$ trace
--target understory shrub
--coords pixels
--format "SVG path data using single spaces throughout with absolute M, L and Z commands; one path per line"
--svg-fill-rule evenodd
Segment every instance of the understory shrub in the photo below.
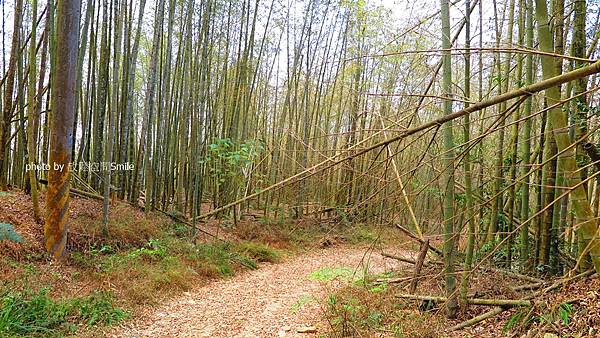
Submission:
M 114 305 L 112 293 L 106 292 L 97 292 L 85 297 L 62 300 L 55 300 L 48 295 L 49 290 L 45 288 L 37 291 L 28 290 L 16 292 L 8 290 L 0 293 L 0 336 L 32 336 L 36 337 L 53 336 L 76 332 L 78 325 L 84 324 L 88 326 L 101 325 L 111 325 L 127 317 L 127 312 Z

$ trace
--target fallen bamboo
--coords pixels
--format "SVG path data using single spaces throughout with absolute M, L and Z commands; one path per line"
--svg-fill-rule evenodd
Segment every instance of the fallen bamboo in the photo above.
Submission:
M 397 167 L 396 163 L 389 145 L 387 145 L 386 149 L 388 156 L 391 160 L 392 166 L 402 194 L 405 203 L 409 212 L 410 217 L 417 232 L 418 237 L 422 240 L 424 239 L 422 230 L 417 220 L 410 201 L 406 192 L 401 176 Z M 383 128 L 384 137 L 388 138 L 387 137 L 386 128 L 382 118 L 380 115 L 380 121 Z
M 411 294 L 415 292 L 417 287 L 418 282 L 420 273 L 426 256 L 426 254 L 429 248 L 429 240 L 426 240 L 422 245 L 415 266 L 414 275 L 413 273 L 413 278 L 410 284 L 409 291 Z
M 410 231 L 404 227 L 398 224 L 394 224 L 397 228 L 407 235 L 410 238 L 416 241 L 422 245 L 425 241 L 422 239 L 418 237 Z M 443 253 L 438 249 L 430 245 L 428 247 L 434 252 L 441 257 L 443 257 Z
M 80 196 L 99 200 L 103 200 L 104 197 L 98 194 L 93 193 L 73 188 L 70 188 L 69 191 L 72 194 Z M 48 181 L 44 179 L 38 179 L 39 183 L 43 185 L 48 185 Z
M 476 305 L 491 306 L 511 307 L 526 306 L 532 306 L 532 302 L 530 300 L 498 299 L 488 299 L 474 298 L 470 298 L 466 300 L 468 304 Z M 408 294 L 397 294 L 396 297 L 401 298 L 417 300 L 421 300 L 437 302 L 446 302 L 448 298 L 439 296 L 428 296 Z
M 216 235 L 212 233 L 202 229 L 194 225 L 189 222 L 174 215 L 166 212 L 160 209 L 154 209 L 165 215 L 169 217 L 180 224 L 184 225 L 190 228 L 194 229 L 212 237 L 218 240 L 224 241 Z
M 407 129 L 398 135 L 346 155 L 345 157 L 337 158 L 344 153 L 330 157 L 298 173 L 258 191 L 199 216 L 195 219 L 203 219 L 212 216 L 230 208 L 252 199 L 265 193 L 308 178 L 330 168 L 376 149 L 380 148 L 401 140 L 409 136 L 428 129 L 441 126 L 445 123 L 494 105 L 522 96 L 529 96 L 535 93 L 581 78 L 600 72 L 600 61 L 597 61 L 592 64 L 533 84 L 519 88 L 479 102 L 466 108 L 412 128 Z
M 550 291 L 559 287 L 571 281 L 572 281 L 589 276 L 593 274 L 594 270 L 589 270 L 580 274 L 570 277 L 562 278 L 556 281 L 552 284 L 548 286 L 548 283 L 543 281 L 511 287 L 510 289 L 517 292 L 520 291 L 531 291 L 539 289 L 545 286 L 547 286 L 544 290 L 537 295 Z
M 533 283 L 510 287 L 511 290 L 516 292 L 523 291 L 531 291 L 536 290 L 544 286 L 546 284 L 542 282 L 537 282 L 539 283 Z
M 381 278 L 376 280 L 376 283 L 385 283 L 390 284 L 401 283 L 406 282 L 412 280 L 412 277 L 398 277 L 396 278 L 391 278 L 385 279 L 387 278 Z
M 462 329 L 476 324 L 482 321 L 495 316 L 505 311 L 505 308 L 501 307 L 494 307 L 494 308 L 482 314 L 460 323 L 448 329 L 449 332 L 454 331 Z
M 564 278 L 541 290 L 524 298 L 527 299 L 533 299 L 558 288 L 570 282 L 576 281 L 576 280 L 595 275 L 595 270 L 591 269 L 571 277 Z
M 503 274 L 504 275 L 511 277 L 515 279 L 518 279 L 533 283 L 541 283 L 545 282 L 541 279 L 526 275 L 502 269 L 491 267 L 487 269 L 487 270 Z
M 412 264 L 416 264 L 416 262 L 414 259 L 406 257 L 397 256 L 390 254 L 382 252 L 381 255 L 385 257 L 401 261 L 407 263 Z
M 159 209 L 154 209 L 169 217 L 179 223 L 187 226 L 191 228 L 199 231 L 216 239 L 221 240 L 218 236 L 200 228 L 194 225 L 187 221 L 177 217 L 164 211 Z M 70 188 L 70 193 L 77 196 L 89 198 L 99 200 L 103 200 L 104 198 L 103 196 L 96 194 L 77 189 L 73 188 Z M 39 182 L 44 185 L 47 185 L 47 180 L 39 179 Z

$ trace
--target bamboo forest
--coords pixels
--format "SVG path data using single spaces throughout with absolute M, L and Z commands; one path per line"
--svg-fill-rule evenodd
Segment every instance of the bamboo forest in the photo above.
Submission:
M 591 0 L 0 0 L 0 337 L 600 337 L 600 1 Z

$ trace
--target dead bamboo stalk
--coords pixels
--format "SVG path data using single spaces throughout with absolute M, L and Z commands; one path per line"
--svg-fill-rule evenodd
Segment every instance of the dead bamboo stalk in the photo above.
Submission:
M 490 299 L 474 298 L 470 298 L 466 300 L 468 304 L 476 305 L 491 306 L 511 307 L 526 306 L 532 306 L 532 301 L 524 299 L 523 300 L 507 299 Z M 421 300 L 439 302 L 446 302 L 448 298 L 439 296 L 430 296 L 407 294 L 397 294 L 396 297 L 401 298 L 417 300 Z
M 416 262 L 414 259 L 406 257 L 397 256 L 390 254 L 382 252 L 381 255 L 385 257 L 397 260 L 411 264 L 416 264 Z
M 600 72 L 600 61 L 597 61 L 592 64 L 542 81 L 507 92 L 489 99 L 483 100 L 466 108 L 412 128 L 407 129 L 398 135 L 382 141 L 375 144 L 349 154 L 343 153 L 328 158 L 296 174 L 249 195 L 199 216 L 195 219 L 203 219 L 214 215 L 272 190 L 278 189 L 288 184 L 306 179 L 318 173 L 371 151 L 401 140 L 409 136 L 436 126 L 439 127 L 445 123 L 491 106 L 522 96 L 528 96 L 552 87 L 581 78 Z M 340 158 L 339 157 L 343 155 L 347 155 Z
M 595 274 L 595 269 L 591 269 L 574 276 L 561 279 L 557 281 L 551 285 L 528 296 L 524 299 L 532 299 L 547 293 L 558 288 L 576 280 L 591 276 Z
M 393 155 L 389 145 L 386 145 L 386 150 L 389 158 L 390 158 L 395 175 L 397 180 L 405 203 L 409 212 L 412 221 L 418 236 L 422 240 L 424 239 L 422 231 L 420 226 L 417 220 L 411 204 L 407 194 Z M 387 137 L 386 127 L 381 116 L 380 115 L 380 120 L 383 130 L 384 137 L 388 138 Z
M 462 322 L 448 329 L 448 331 L 454 331 L 462 329 L 471 326 L 489 318 L 493 317 L 501 313 L 505 310 L 503 307 L 494 307 L 494 308 L 482 314 L 465 321 Z
M 410 238 L 418 242 L 422 245 L 424 242 L 424 240 L 420 238 L 404 227 L 398 224 L 395 224 L 396 227 L 404 233 Z M 427 246 L 438 255 L 443 258 L 443 253 L 438 249 L 430 245 Z
M 569 282 L 592 275 L 594 272 L 594 270 L 589 270 L 574 276 L 562 278 L 556 281 L 552 284 L 548 286 L 541 291 L 527 297 L 527 299 L 533 298 L 541 295 L 544 293 L 551 291 Z M 527 290 L 534 291 L 549 284 L 545 282 L 539 282 L 535 283 L 527 284 L 511 287 L 511 290 L 516 291 L 522 291 Z
M 400 277 L 396 278 L 388 278 L 390 279 L 381 278 L 376 280 L 377 283 L 388 283 L 386 284 L 402 283 L 408 281 L 412 279 L 412 277 Z
M 533 283 L 542 283 L 545 282 L 541 279 L 526 275 L 502 269 L 491 267 L 488 270 L 502 274 L 513 278 L 522 280 Z
M 521 291 L 530 290 L 528 291 L 536 290 L 544 286 L 544 283 L 542 282 L 538 282 L 540 283 L 533 283 L 510 287 L 511 290 L 517 292 Z
M 424 244 L 423 242 L 415 265 L 414 275 L 413 273 L 413 278 L 410 284 L 409 291 L 411 294 L 415 292 L 417 287 L 418 282 L 420 273 L 429 247 L 429 240 L 425 240 Z
M 103 196 L 93 193 L 73 188 L 70 188 L 69 190 L 71 194 L 72 194 L 93 199 L 102 200 L 103 200 Z M 48 181 L 44 179 L 39 179 L 38 182 L 43 185 L 48 185 Z

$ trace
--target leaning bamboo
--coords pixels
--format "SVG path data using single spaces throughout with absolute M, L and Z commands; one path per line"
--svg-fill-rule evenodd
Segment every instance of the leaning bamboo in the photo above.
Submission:
M 425 241 L 415 235 L 407 229 L 402 226 L 398 224 L 395 224 L 395 226 L 410 238 L 413 239 L 422 245 L 426 242 Z M 428 244 L 428 248 L 435 252 L 437 254 L 441 257 L 443 257 L 443 253 L 438 249 Z
M 257 197 L 265 193 L 308 178 L 353 158 L 398 141 L 417 133 L 435 127 L 440 126 L 444 123 L 486 108 L 507 100 L 523 96 L 528 96 L 549 88 L 555 86 L 600 72 L 600 61 L 597 61 L 589 66 L 577 69 L 559 76 L 549 78 L 545 80 L 507 92 L 489 99 L 483 100 L 469 107 L 420 125 L 413 128 L 407 129 L 395 136 L 372 145 L 348 155 L 342 152 L 338 155 L 332 156 L 312 166 L 289 177 L 258 191 L 206 213 L 197 217 L 197 219 L 203 219 L 212 216 L 237 205 Z
M 413 273 L 413 278 L 410 284 L 409 291 L 410 293 L 414 293 L 416 290 L 418 281 L 423 265 L 429 246 L 429 240 L 427 240 L 421 245 L 421 249 L 418 256 L 415 266 L 414 275 Z

